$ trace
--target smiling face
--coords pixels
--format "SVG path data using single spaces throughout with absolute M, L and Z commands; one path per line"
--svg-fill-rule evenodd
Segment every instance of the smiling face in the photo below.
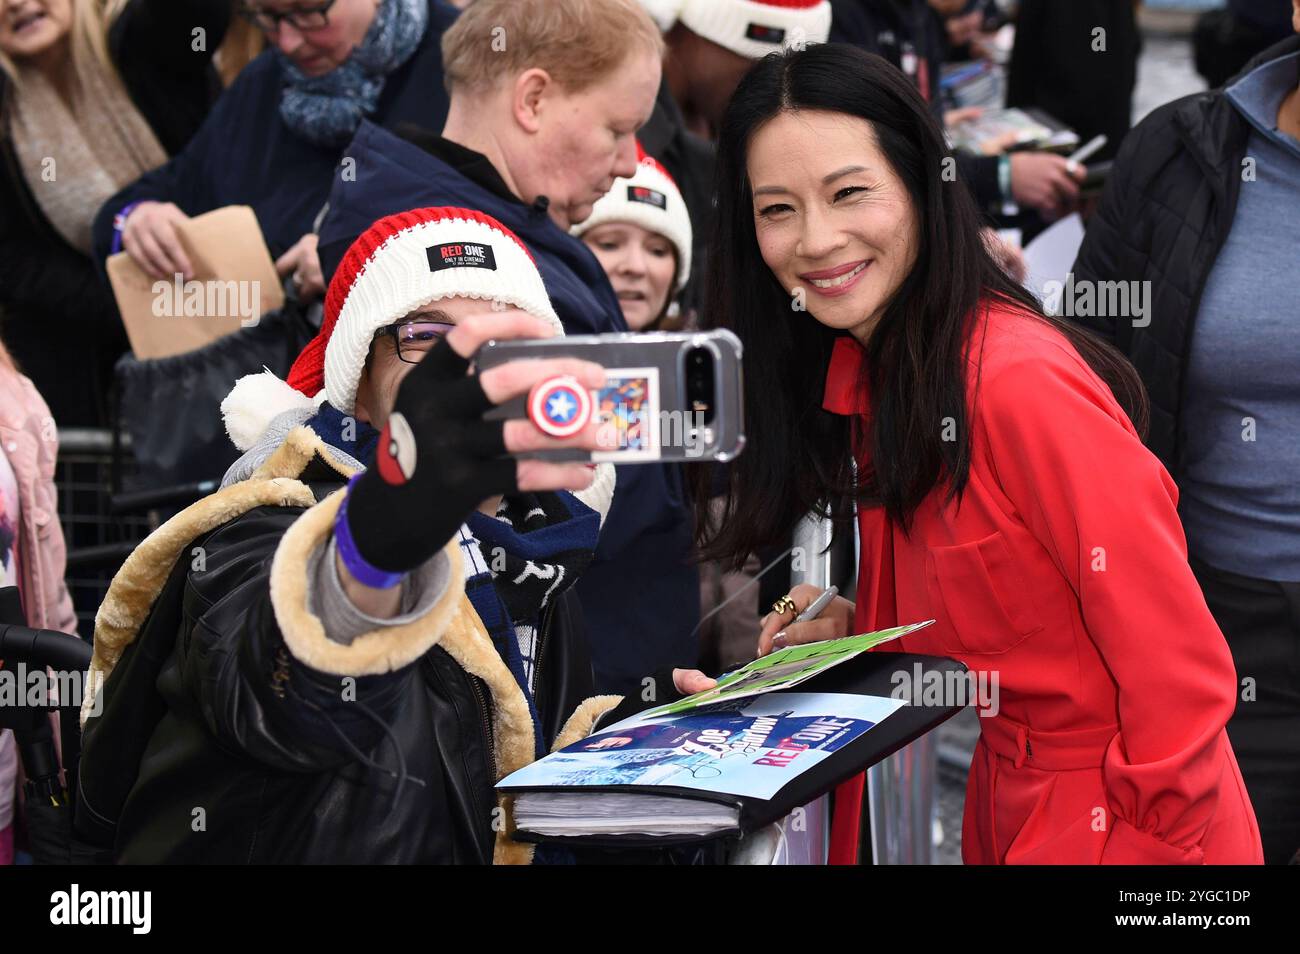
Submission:
M 547 82 L 529 107 L 530 134 L 520 145 L 516 161 L 510 167 L 522 195 L 528 197 L 544 195 L 549 198 L 551 215 L 564 229 L 589 217 L 595 204 L 612 186 L 616 178 L 630 178 L 636 170 L 635 132 L 651 117 L 662 71 L 659 60 L 650 54 L 638 52 L 600 81 L 579 92 L 567 92 L 553 81 Z
M 677 269 L 677 257 L 673 244 L 662 235 L 632 223 L 611 222 L 591 228 L 581 238 L 595 254 L 617 294 L 624 317 L 630 329 L 636 331 L 642 330 L 661 316 L 666 308 Z
M 72 0 L 0 0 L 0 51 L 17 61 L 37 63 L 48 57 L 59 55 L 67 50 L 67 40 L 73 19 Z
M 268 44 L 275 47 L 308 77 L 317 77 L 329 72 L 344 63 L 367 34 L 378 8 L 379 0 L 337 0 L 327 12 L 328 24 L 318 29 L 301 30 L 285 19 L 281 21 L 276 29 L 265 32 Z M 285 13 L 315 9 L 321 7 L 321 0 L 251 0 L 246 7 L 253 12 Z
M 853 116 L 823 111 L 784 111 L 758 128 L 746 153 L 757 240 L 764 261 L 791 296 L 802 294 L 807 310 L 823 325 L 851 333 L 864 343 L 917 259 L 918 219 L 908 191 L 888 163 L 868 122 Z

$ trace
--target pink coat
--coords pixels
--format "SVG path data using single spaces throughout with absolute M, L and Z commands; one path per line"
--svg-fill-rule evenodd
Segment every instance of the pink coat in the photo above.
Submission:
M 66 548 L 58 516 L 54 475 L 58 444 L 56 426 L 42 397 L 28 378 L 0 362 L 0 449 L 4 452 L 15 475 L 19 497 L 19 520 L 18 535 L 20 578 L 19 587 L 29 626 L 75 633 L 76 617 L 64 580 Z
M 14 474 L 19 500 L 17 539 L 19 567 L 19 588 L 28 626 L 76 632 L 76 618 L 64 578 L 66 547 L 58 518 L 54 474 L 58 445 L 57 430 L 45 402 L 30 381 L 0 356 L 0 446 Z M 0 865 L 12 860 L 11 814 L 13 807 L 16 765 L 12 738 L 0 738 Z

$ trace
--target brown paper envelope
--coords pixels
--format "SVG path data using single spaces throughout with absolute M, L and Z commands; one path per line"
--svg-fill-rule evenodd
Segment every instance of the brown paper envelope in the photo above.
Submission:
M 173 278 L 156 283 L 124 252 L 109 257 L 106 267 L 134 355 L 141 360 L 166 357 L 194 350 L 255 322 L 262 314 L 283 306 L 283 289 L 253 211 L 249 206 L 228 206 L 193 218 L 177 227 L 178 236 L 195 272 L 189 283 Z

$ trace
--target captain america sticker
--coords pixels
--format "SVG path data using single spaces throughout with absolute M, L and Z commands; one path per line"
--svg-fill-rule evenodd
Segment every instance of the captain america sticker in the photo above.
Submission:
M 528 405 L 529 418 L 543 433 L 559 438 L 571 437 L 581 431 L 591 419 L 592 401 L 590 393 L 575 378 L 564 376 L 545 380 L 536 385 L 530 395 Z
M 416 446 L 413 432 L 406 418 L 399 412 L 392 412 L 382 432 L 376 454 L 377 467 L 382 478 L 391 485 L 400 486 L 408 482 L 414 474 L 416 463 Z

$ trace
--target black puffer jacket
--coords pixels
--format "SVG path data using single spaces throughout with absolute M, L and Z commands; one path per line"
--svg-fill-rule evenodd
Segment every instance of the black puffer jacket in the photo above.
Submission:
M 110 671 L 102 689 L 102 712 L 86 720 L 76 815 L 77 835 L 127 863 L 475 863 L 528 861 L 532 848 L 506 838 L 493 787 L 496 779 L 534 759 L 531 723 L 524 698 L 464 595 L 458 551 L 453 544 L 447 593 L 416 622 L 363 635 L 347 646 L 329 641 L 306 605 L 306 556 L 329 534 L 338 499 L 316 505 L 344 483 L 327 447 L 306 428 L 297 428 L 253 479 L 232 485 L 178 515 L 138 548 L 114 582 L 100 613 L 92 672 Z M 591 674 L 584 635 L 568 601 L 561 600 L 543 619 L 536 675 L 536 703 L 548 743 L 575 712 L 568 741 L 577 741 L 619 697 L 598 697 L 578 706 L 590 691 Z
M 1177 480 L 1183 441 L 1181 413 L 1192 333 L 1206 279 L 1230 231 L 1237 205 L 1250 126 L 1219 89 L 1185 97 L 1158 108 L 1128 134 L 1117 158 L 1097 214 L 1091 221 L 1073 270 L 1075 282 L 1151 281 L 1151 297 L 1145 317 L 1109 316 L 1074 319 L 1117 345 L 1136 366 L 1152 400 L 1148 445 Z M 1243 75 L 1261 64 L 1300 50 L 1300 37 L 1293 37 L 1264 52 L 1244 68 Z

